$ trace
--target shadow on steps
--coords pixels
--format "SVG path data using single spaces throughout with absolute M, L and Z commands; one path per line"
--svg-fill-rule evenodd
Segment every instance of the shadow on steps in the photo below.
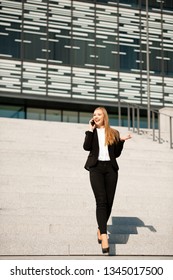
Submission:
M 112 217 L 112 224 L 110 225 L 108 225 L 108 232 L 110 248 L 110 255 L 116 255 L 116 244 L 127 244 L 130 236 L 132 234 L 138 234 L 138 227 L 148 228 L 151 232 L 156 232 L 156 229 L 151 225 L 145 225 L 145 223 L 140 219 L 136 217 Z

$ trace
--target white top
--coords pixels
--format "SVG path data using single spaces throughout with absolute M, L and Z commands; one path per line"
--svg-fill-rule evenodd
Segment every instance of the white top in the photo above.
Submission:
M 109 153 L 108 151 L 108 147 L 109 146 L 105 145 L 105 128 L 97 128 L 98 139 L 99 145 L 99 153 L 98 160 L 103 161 L 110 161 Z

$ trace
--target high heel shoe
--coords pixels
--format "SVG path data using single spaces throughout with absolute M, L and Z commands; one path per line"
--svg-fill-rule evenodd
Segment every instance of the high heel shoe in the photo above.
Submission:
M 109 253 L 109 246 L 108 241 L 107 234 L 103 234 L 101 235 L 102 241 L 101 245 L 102 249 L 102 253 L 104 253 L 102 254 Z
M 105 253 L 109 253 L 109 247 L 105 248 L 102 248 L 102 253 L 104 254 Z
M 98 238 L 98 243 L 101 244 L 102 242 L 102 240 Z

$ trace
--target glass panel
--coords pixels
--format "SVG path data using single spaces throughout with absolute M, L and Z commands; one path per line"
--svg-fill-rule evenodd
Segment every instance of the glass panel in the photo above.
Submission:
M 96 14 L 96 59 L 97 57 L 96 64 L 96 99 L 104 101 L 116 101 L 118 98 L 118 77 L 119 62 L 118 39 L 117 15 L 117 9 L 115 6 L 113 9 L 108 5 L 105 6 L 101 5 L 97 5 Z
M 138 7 L 140 2 L 140 0 L 119 0 L 119 4 L 121 5 L 121 4 L 125 6 L 134 7 Z
M 49 55 L 49 61 L 52 62 L 57 63 L 61 63 L 69 65 L 71 64 L 71 1 L 67 0 L 52 0 L 50 1 L 49 2 L 49 12 L 48 27 Z
M 49 18 L 48 25 L 49 47 L 48 54 L 49 52 L 48 63 L 49 63 L 48 68 L 48 95 L 53 96 L 59 97 L 70 98 L 71 96 L 71 1 L 67 0 L 59 0 L 61 1 L 54 0 L 50 0 L 49 3 Z
M 173 46 L 172 41 L 173 35 L 173 15 L 167 14 L 163 14 L 163 39 L 162 43 L 163 51 L 164 71 L 164 74 L 169 76 L 173 76 Z
M 96 0 L 96 3 L 104 4 L 113 5 L 118 5 L 118 2 L 120 6 L 121 5 L 125 7 L 125 6 L 130 7 L 138 7 L 140 0 L 118 0 L 120 1 L 116 0 Z
M 109 114 L 109 120 L 110 126 L 118 126 L 119 122 L 118 119 L 118 115 L 116 114 Z
M 150 10 L 152 9 L 155 8 L 153 9 L 158 8 L 156 9 L 160 8 L 161 3 L 160 5 L 160 3 L 162 0 L 157 1 L 159 0 L 148 0 L 149 11 Z M 143 9 L 146 9 L 146 0 L 141 0 L 141 5 Z
M 44 60 L 45 62 L 47 55 L 47 1 L 45 0 L 35 1 L 25 0 L 24 5 L 24 15 L 23 28 L 24 36 L 23 34 L 24 40 L 24 59 L 31 60 Z
M 0 70 L 1 74 L 0 81 L 0 89 L 4 92 L 11 92 L 20 93 L 21 89 L 21 61 L 19 61 L 21 52 L 21 41 L 22 9 L 22 5 L 21 1 L 4 1 L 6 0 L 0 2 Z
M 130 46 L 120 46 L 120 54 L 121 52 L 120 59 L 120 70 L 125 71 L 131 72 L 132 71 L 139 68 L 139 52 L 135 52 L 135 48 Z M 137 43 L 139 46 L 139 41 Z
M 171 76 L 172 78 L 173 74 L 173 50 L 171 51 L 164 51 L 164 74 L 167 76 Z
M 161 48 L 162 42 L 162 28 L 161 21 L 162 21 L 160 13 L 155 13 L 149 12 L 149 38 L 150 62 L 150 71 L 152 71 L 152 73 L 159 74 L 163 73 L 162 72 L 162 46 Z
M 79 122 L 82 123 L 89 124 L 89 121 L 92 117 L 92 113 L 82 112 L 80 112 L 79 117 Z
M 73 38 L 72 55 L 72 64 L 75 66 L 89 66 L 93 67 L 95 63 L 95 15 L 94 8 L 95 8 L 94 4 L 90 3 L 81 2 L 77 1 L 73 1 L 72 20 L 72 34 Z
M 60 122 L 61 120 L 61 110 L 55 110 L 47 109 L 46 112 L 46 120 L 49 121 L 55 121 Z
M 148 128 L 148 122 L 147 117 L 140 117 L 140 128 Z M 155 124 L 156 128 L 155 126 L 156 130 L 158 128 L 157 125 L 157 121 L 155 118 L 155 122 L 156 122 Z M 137 128 L 137 123 L 135 120 L 135 125 Z
M 168 10 L 173 12 L 173 1 L 171 0 L 164 0 L 163 3 L 163 8 L 164 10 Z
M 27 108 L 27 119 L 40 120 L 45 120 L 45 109 L 35 108 Z
M 24 17 L 23 32 L 24 32 L 23 36 L 24 40 L 23 55 L 24 62 L 23 65 L 23 85 L 22 89 L 24 94 L 39 94 L 43 95 L 46 94 L 47 63 L 47 1 L 45 0 L 35 1 L 25 0 L 24 5 Z
M 119 130 L 120 129 L 116 127 L 119 126 L 119 118 L 118 114 L 109 114 L 109 121 L 111 126 L 115 126 L 115 129 Z M 122 112 L 121 119 L 121 126 L 127 127 L 128 126 L 128 122 L 127 113 L 125 116 Z
M 151 50 L 150 48 L 150 72 L 151 70 L 153 74 L 154 72 L 157 76 L 158 75 L 162 74 L 162 59 L 163 59 L 161 55 L 161 50 L 156 50 L 152 48 Z
M 95 99 L 95 76 L 94 78 L 95 70 L 92 68 L 95 68 L 96 59 L 95 54 L 95 13 L 94 9 L 95 5 L 91 3 L 81 2 L 77 1 L 73 1 L 73 5 L 72 16 L 73 14 L 72 23 L 73 40 L 72 59 L 73 66 L 72 71 L 72 97 L 75 98 Z
M 120 65 L 119 86 L 120 86 L 119 91 L 120 100 L 124 99 L 132 103 L 141 103 L 141 85 L 140 80 L 141 78 L 139 72 L 140 72 L 141 64 L 142 63 L 140 54 L 141 48 L 141 32 L 144 30 L 141 30 L 141 14 L 139 10 L 123 8 L 121 6 L 119 9 L 120 18 L 119 16 L 119 33 Z
M 9 118 L 15 118 L 24 119 L 25 117 L 24 109 L 23 107 L 13 106 L 4 105 L 0 105 L 0 117 Z
M 77 123 L 78 121 L 78 113 L 73 111 L 63 111 L 63 122 L 68 122 Z
M 105 3 L 106 4 L 111 1 L 112 2 L 116 2 L 112 0 L 96 0 L 96 3 Z
M 139 65 L 140 61 L 139 59 L 140 43 L 141 39 L 140 28 L 140 12 L 137 10 L 133 10 L 124 8 L 120 8 L 118 12 L 122 15 L 119 18 L 119 34 L 120 56 L 120 70 L 130 72 L 134 70 L 139 69 Z
M 96 51 L 95 49 L 96 55 L 96 60 L 97 68 L 101 68 L 113 70 L 118 70 L 118 65 L 119 65 L 118 61 L 119 57 L 118 50 L 118 36 L 117 15 L 117 9 L 116 7 L 112 9 L 110 6 L 97 5 L 96 8 Z
M 3 0 L 5 1 L 1 1 L 0 8 L 0 54 L 2 54 L 4 58 L 5 57 L 20 58 L 21 40 L 21 27 L 22 19 L 21 21 L 22 15 L 22 5 L 21 1 L 7 1 Z
M 97 0 L 88 0 L 83 2 L 91 2 L 91 3 L 95 3 Z M 81 1 L 79 0 L 79 1 Z M 73 1 L 73 0 L 72 0 Z M 78 0 L 77 1 L 78 1 Z

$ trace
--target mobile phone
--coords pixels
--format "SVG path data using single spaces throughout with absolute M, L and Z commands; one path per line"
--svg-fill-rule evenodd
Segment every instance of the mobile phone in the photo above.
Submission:
M 92 120 L 91 123 L 92 126 L 96 125 L 95 124 L 94 120 Z

